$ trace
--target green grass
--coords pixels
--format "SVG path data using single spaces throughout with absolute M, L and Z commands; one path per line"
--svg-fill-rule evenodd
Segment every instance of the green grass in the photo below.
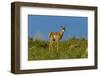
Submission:
M 72 59 L 83 58 L 87 58 L 88 56 L 87 48 L 87 44 L 88 44 L 86 39 L 82 38 L 78 39 L 79 38 L 71 38 L 69 39 L 64 41 L 60 43 L 60 47 L 58 51 L 57 50 L 56 46 L 53 48 L 53 52 L 51 49 L 49 52 L 49 41 L 37 40 L 33 41 L 31 39 L 28 43 L 28 60 L 43 60 L 58 59 Z M 55 42 L 54 45 L 56 45 L 56 44 Z

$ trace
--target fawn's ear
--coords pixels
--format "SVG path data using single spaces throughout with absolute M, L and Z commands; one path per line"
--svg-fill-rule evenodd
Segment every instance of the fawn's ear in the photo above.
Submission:
M 59 26 L 62 28 L 63 28 L 63 26 Z
M 60 26 L 61 28 L 65 28 L 65 26 Z
M 67 28 L 64 26 L 59 26 L 65 30 Z

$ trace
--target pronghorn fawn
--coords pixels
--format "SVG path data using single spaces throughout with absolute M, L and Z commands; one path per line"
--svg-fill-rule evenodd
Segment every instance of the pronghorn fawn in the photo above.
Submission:
M 59 48 L 60 41 L 62 38 L 65 31 L 65 27 L 63 26 L 61 26 L 61 30 L 58 32 L 50 32 L 49 35 L 50 40 L 49 47 L 49 51 L 54 49 L 52 48 L 55 46 L 54 43 L 55 41 L 57 44 L 57 50 L 58 52 Z

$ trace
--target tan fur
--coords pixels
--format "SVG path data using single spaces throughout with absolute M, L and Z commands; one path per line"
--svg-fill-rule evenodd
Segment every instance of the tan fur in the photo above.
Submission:
M 62 39 L 64 31 L 65 31 L 65 28 L 64 27 L 60 29 L 62 30 L 58 32 L 50 32 L 49 35 L 50 41 L 49 46 L 49 50 L 53 49 L 51 50 L 53 50 L 54 44 L 54 42 L 57 42 L 57 50 L 58 52 L 60 40 Z

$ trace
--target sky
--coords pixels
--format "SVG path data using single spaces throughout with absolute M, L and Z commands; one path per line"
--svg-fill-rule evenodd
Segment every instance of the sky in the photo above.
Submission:
M 87 40 L 88 34 L 88 18 L 86 17 L 70 16 L 57 16 L 43 15 L 28 15 L 28 36 L 31 37 L 37 36 L 37 35 L 41 37 L 41 39 L 45 40 L 49 40 L 49 33 L 52 32 L 59 32 L 60 30 L 60 26 L 65 26 L 66 30 L 64 33 L 62 40 L 64 40 L 68 39 L 72 37 L 81 38 L 86 38 Z

